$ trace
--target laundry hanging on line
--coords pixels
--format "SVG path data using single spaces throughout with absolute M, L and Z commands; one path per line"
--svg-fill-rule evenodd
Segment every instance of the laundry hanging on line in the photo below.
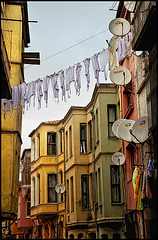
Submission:
M 60 77 L 60 86 L 62 93 L 62 101 L 67 101 L 66 94 L 69 99 L 72 91 L 71 87 L 71 83 L 74 82 L 74 90 L 76 91 L 76 95 L 80 96 L 81 84 L 81 78 L 80 76 L 82 68 L 82 63 L 83 61 L 84 69 L 84 74 L 87 81 L 87 91 L 89 90 L 90 80 L 90 62 L 92 62 L 92 66 L 97 83 L 97 86 L 99 86 L 99 73 L 103 71 L 105 80 L 107 80 L 108 70 L 111 71 L 114 67 L 119 66 L 119 61 L 123 60 L 126 57 L 131 56 L 132 52 L 132 47 L 131 43 L 132 39 L 132 32 L 130 32 L 123 37 L 117 42 L 111 46 L 95 54 L 89 58 L 85 58 L 82 62 L 76 64 L 64 70 L 61 70 L 57 73 L 52 74 L 28 83 L 25 82 L 19 85 L 12 86 L 12 100 L 2 99 L 2 108 L 4 112 L 4 118 L 6 118 L 6 112 L 9 111 L 11 116 L 11 111 L 16 109 L 21 104 L 24 114 L 25 110 L 25 105 L 27 110 L 30 106 L 32 97 L 33 97 L 33 107 L 35 107 L 35 98 L 37 98 L 38 105 L 38 109 L 42 108 L 41 107 L 41 101 L 43 97 L 47 108 L 48 104 L 48 92 L 50 91 L 49 86 L 51 80 L 52 87 L 53 97 L 58 104 L 59 102 L 59 89 L 58 80 Z

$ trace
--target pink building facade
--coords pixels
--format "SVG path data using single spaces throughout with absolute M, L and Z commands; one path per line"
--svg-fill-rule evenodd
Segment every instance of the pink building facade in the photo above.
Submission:
M 33 226 L 34 226 L 33 222 L 30 217 L 30 188 L 22 188 L 24 187 L 20 188 L 18 198 L 18 215 L 17 224 L 17 228 L 23 230 L 23 235 L 24 239 L 29 239 L 32 234 Z
M 122 152 L 124 153 L 126 161 L 125 162 L 125 166 L 124 170 L 125 174 L 125 204 L 125 208 L 126 235 L 127 238 L 145 238 L 146 234 L 146 227 L 144 209 L 141 201 L 141 207 L 138 206 L 138 199 L 136 196 L 133 181 L 133 174 L 136 174 L 138 177 L 138 168 L 139 172 L 143 172 L 143 168 L 141 156 L 141 145 L 133 142 L 122 141 Z M 130 119 L 136 121 L 139 119 L 138 113 L 137 100 L 136 77 L 135 54 L 133 50 L 131 56 L 128 56 L 123 60 L 119 62 L 119 65 L 126 68 L 130 71 L 131 75 L 131 81 L 126 85 L 120 87 L 120 92 L 121 98 L 120 96 L 121 110 L 121 118 L 126 119 Z M 131 24 L 132 22 L 133 15 L 129 13 L 120 2 L 120 6 L 122 11 L 118 11 L 116 17 L 126 18 Z M 134 33 L 132 23 L 131 28 L 132 35 Z

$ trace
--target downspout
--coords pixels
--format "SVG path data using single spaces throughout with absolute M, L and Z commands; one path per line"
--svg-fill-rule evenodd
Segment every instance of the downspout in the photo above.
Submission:
M 96 239 L 98 239 L 98 231 L 97 222 L 97 218 L 96 203 L 96 188 L 95 173 L 95 157 L 94 142 L 94 112 L 92 109 L 90 112 L 91 116 L 92 114 L 93 129 L 93 156 L 92 160 L 93 164 L 93 183 L 94 187 L 93 192 L 93 199 L 94 205 L 95 217 L 95 221 L 96 235 Z
M 57 193 L 57 217 L 56 221 L 57 235 L 57 240 L 58 238 L 58 208 L 59 210 L 58 203 L 58 197 L 59 197 Z M 57 148 L 57 184 L 58 182 L 58 147 Z M 58 132 L 57 130 L 56 138 L 57 146 L 58 146 Z
M 63 141 L 64 145 L 63 143 L 64 147 L 64 179 L 65 189 L 66 187 L 66 173 L 65 158 L 65 127 L 62 128 L 63 134 Z M 65 193 L 65 223 L 66 235 L 67 233 L 67 227 L 66 220 L 67 222 L 66 217 L 66 190 Z

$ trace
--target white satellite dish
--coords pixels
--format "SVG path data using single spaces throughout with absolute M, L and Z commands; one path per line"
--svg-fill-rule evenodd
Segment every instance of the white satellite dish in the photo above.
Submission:
M 123 86 L 127 84 L 131 81 L 131 75 L 130 71 L 127 68 L 120 66 L 118 67 L 113 68 L 110 72 L 110 78 L 112 82 L 118 85 L 122 85 Z
M 112 46 L 122 38 L 118 36 L 114 36 L 110 39 L 109 44 L 111 46 Z
M 135 51 L 136 56 L 140 56 L 142 53 L 142 51 Z
M 124 1 L 124 5 L 127 10 L 131 12 L 133 12 L 135 8 L 136 2 L 137 1 Z
M 115 152 L 112 156 L 112 160 L 115 165 L 120 165 L 124 164 L 125 160 L 125 157 L 123 153 L 119 152 Z
M 121 122 L 118 127 L 118 134 L 122 140 L 129 142 L 132 142 L 132 140 L 131 136 L 130 131 L 132 128 L 135 122 L 134 120 L 129 119 L 125 119 L 125 121 Z
M 126 119 L 119 119 L 115 121 L 112 126 L 112 130 L 115 136 L 121 139 L 119 135 L 118 134 L 118 127 L 121 122 L 125 120 Z
M 130 24 L 126 19 L 122 18 L 116 18 L 112 20 L 109 25 L 109 29 L 111 33 L 117 36 L 125 36 L 130 30 Z
M 56 192 L 61 194 L 61 193 L 65 192 L 65 185 L 61 183 L 59 185 L 58 183 L 55 187 Z
M 21 174 L 24 169 L 24 167 L 21 161 L 20 162 L 20 170 L 19 168 L 20 172 Z
M 148 117 L 146 116 L 142 116 L 144 117 L 140 117 L 134 124 L 131 130 L 132 136 L 132 141 L 136 143 L 142 143 L 146 141 L 149 136 L 148 133 Z

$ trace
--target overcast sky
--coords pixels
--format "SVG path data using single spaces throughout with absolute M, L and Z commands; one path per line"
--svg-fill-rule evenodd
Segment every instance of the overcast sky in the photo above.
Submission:
M 41 61 L 40 65 L 29 65 L 25 64 L 25 82 L 27 83 L 54 73 L 80 62 L 82 66 L 81 73 L 81 87 L 80 96 L 76 95 L 73 82 L 71 86 L 72 91 L 71 98 L 67 98 L 67 103 L 63 102 L 61 96 L 61 88 L 59 92 L 59 103 L 55 102 L 53 98 L 52 87 L 50 83 L 49 88 L 49 97 L 47 109 L 43 98 L 41 109 L 38 110 L 37 103 L 37 98 L 35 108 L 32 106 L 23 114 L 22 129 L 22 143 L 21 155 L 25 148 L 31 148 L 31 140 L 28 136 L 41 122 L 45 121 L 62 119 L 64 117 L 71 106 L 85 106 L 90 102 L 96 81 L 91 64 L 90 67 L 90 86 L 89 91 L 87 91 L 86 84 L 86 79 L 84 75 L 84 69 L 83 60 L 88 57 L 88 58 L 104 49 L 108 47 L 106 40 L 110 40 L 113 35 L 110 32 L 108 28 L 109 24 L 116 16 L 116 11 L 110 11 L 109 9 L 114 5 L 114 1 L 43 1 L 38 2 L 28 1 L 28 15 L 30 21 L 38 21 L 38 23 L 29 23 L 30 39 L 29 47 L 25 50 L 28 52 L 39 52 Z M 100 83 L 112 83 L 109 79 L 106 82 L 104 78 L 104 73 L 100 72 Z M 117 10 L 117 5 L 113 8 Z M 60 88 L 60 80 L 58 83 Z

